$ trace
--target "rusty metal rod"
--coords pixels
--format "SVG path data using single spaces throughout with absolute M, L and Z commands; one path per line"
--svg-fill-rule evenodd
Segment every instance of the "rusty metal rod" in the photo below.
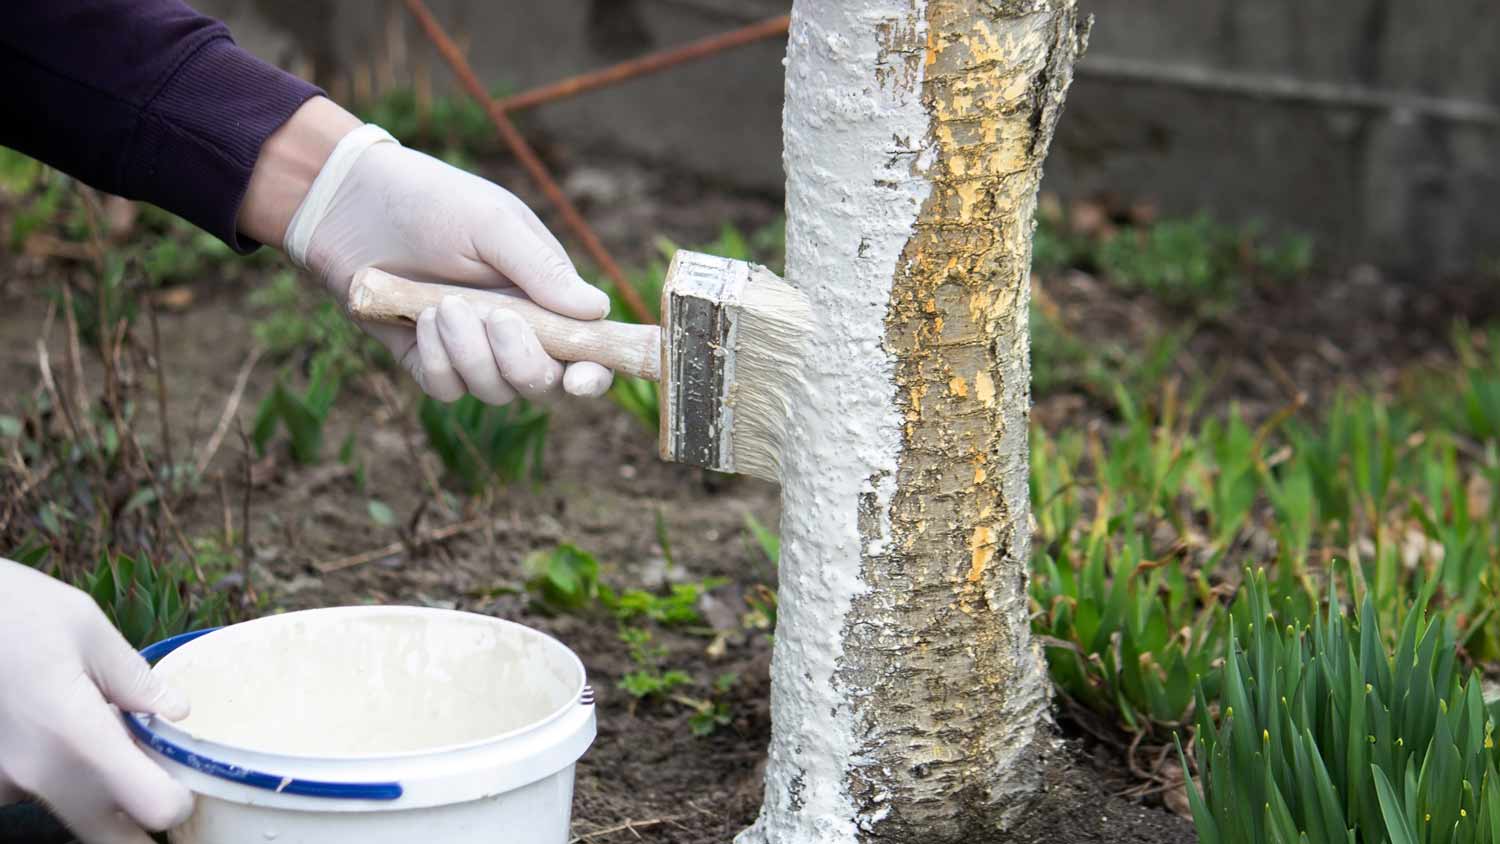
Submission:
M 676 47 L 623 62 L 600 70 L 582 74 L 508 97 L 500 99 L 497 104 L 504 111 L 511 112 L 576 95 L 709 56 L 735 47 L 786 34 L 789 28 L 789 16 L 783 15 Z
M 644 323 L 655 323 L 654 316 L 577 209 L 565 195 L 539 158 L 495 101 L 491 98 L 458 48 L 421 0 L 405 0 L 406 7 L 447 62 L 468 94 L 483 106 L 499 134 L 547 198 L 562 216 L 567 226 L 580 241 L 591 258 L 614 284 L 620 297 L 636 319 Z

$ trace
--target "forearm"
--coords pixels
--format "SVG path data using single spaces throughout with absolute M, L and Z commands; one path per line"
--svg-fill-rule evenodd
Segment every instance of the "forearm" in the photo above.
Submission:
M 264 63 L 234 45 L 223 25 L 176 0 L 95 0 L 59 3 L 42 0 L 22 0 L 7 7 L 0 29 L 0 71 L 9 83 L 0 93 L 0 143 L 24 151 L 102 190 L 154 203 L 187 219 L 245 252 L 254 246 L 238 237 L 238 215 L 254 166 L 267 139 L 318 90 L 311 85 Z
M 338 141 L 361 124 L 357 118 L 325 97 L 315 97 L 301 106 L 262 146 L 239 211 L 237 224 L 239 232 L 256 241 L 281 247 L 292 216 Z

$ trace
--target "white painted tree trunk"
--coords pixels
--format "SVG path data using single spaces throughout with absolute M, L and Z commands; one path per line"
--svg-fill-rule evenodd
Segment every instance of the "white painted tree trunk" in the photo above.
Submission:
M 793 413 L 783 465 L 782 561 L 772 689 L 773 730 L 763 813 L 739 844 L 808 844 L 887 840 L 940 844 L 1003 828 L 1037 785 L 1036 750 L 1048 735 L 1045 667 L 1029 640 L 1025 586 L 1029 551 L 1026 430 L 1029 400 L 1027 317 L 1032 214 L 1043 160 L 1086 32 L 1072 0 L 795 0 L 789 47 L 784 125 L 788 226 L 787 280 L 808 294 L 819 330 L 803 350 L 806 367 L 789 396 Z

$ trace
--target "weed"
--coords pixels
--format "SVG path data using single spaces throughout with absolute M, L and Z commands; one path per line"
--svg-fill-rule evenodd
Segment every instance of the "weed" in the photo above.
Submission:
M 738 681 L 738 675 L 733 673 L 725 673 L 716 678 L 713 684 L 713 695 L 707 698 L 697 698 L 684 695 L 675 695 L 673 699 L 692 710 L 689 720 L 689 727 L 695 736 L 706 737 L 733 723 L 733 715 L 728 701 L 723 699 L 732 689 Z
M 5 154 L 8 160 L 3 166 L 7 192 L 16 195 L 20 201 L 17 209 L 11 218 L 8 241 L 10 250 L 19 252 L 33 234 L 44 232 L 66 213 L 68 218 L 66 227 L 77 236 L 72 239 L 81 239 L 83 232 L 81 217 L 71 202 L 73 183 L 68 176 L 6 149 Z
M 1117 712 L 1130 732 L 1149 731 L 1153 724 L 1177 724 L 1190 709 L 1194 679 L 1207 674 L 1221 652 L 1228 619 L 1202 573 L 1191 573 L 1171 562 L 1157 562 L 1146 557 L 1144 540 L 1136 533 L 1119 542 L 1112 536 L 1119 523 L 1099 518 L 1078 549 L 1066 542 L 1057 550 L 1062 566 L 1045 551 L 1034 564 L 1032 598 L 1043 614 L 1035 625 L 1046 633 L 1043 639 L 1054 682 L 1078 701 L 1100 712 Z
M 1040 275 L 1052 275 L 1069 268 L 1091 266 L 1094 259 L 1094 245 L 1089 239 L 1072 232 L 1059 215 L 1050 215 L 1039 211 L 1033 236 L 1032 259 L 1033 272 Z
M 486 405 L 471 396 L 466 396 L 448 405 L 425 397 L 419 409 L 419 417 L 429 443 L 451 475 L 459 479 L 468 492 L 475 495 L 496 483 L 508 483 L 527 477 L 540 478 L 548 421 L 547 412 L 520 400 L 499 407 Z
M 208 272 L 221 279 L 233 279 L 257 266 L 264 267 L 278 260 L 268 249 L 249 256 L 238 256 L 220 240 L 185 221 L 153 206 L 142 203 L 135 204 L 127 227 L 133 232 L 128 242 L 111 244 L 104 250 L 85 250 L 75 253 L 122 264 L 138 262 L 152 285 L 195 282 Z M 16 197 L 18 208 L 10 220 L 9 247 L 19 252 L 35 234 L 55 241 L 43 248 L 65 254 L 68 245 L 88 241 L 99 222 L 88 206 L 92 196 L 72 178 L 16 152 L 0 150 L 0 191 Z
M 96 330 L 110 340 L 87 351 L 97 357 L 99 384 L 88 383 L 84 359 L 86 345 L 71 290 L 64 288 L 38 343 L 39 382 L 34 390 L 20 390 L 13 414 L 0 423 L 7 467 L 0 477 L 0 547 L 46 548 L 46 571 L 67 581 L 82 584 L 91 562 L 122 554 L 134 559 L 153 559 L 169 566 L 174 547 L 184 565 L 201 572 L 203 552 L 188 540 L 175 515 L 194 492 L 196 476 L 190 460 L 176 460 L 166 419 L 151 417 L 166 406 L 159 355 L 146 353 L 152 344 L 134 336 L 132 323 L 121 315 L 133 310 L 139 287 L 121 283 L 114 293 L 98 298 L 107 305 L 94 309 Z M 61 342 L 55 342 L 50 332 L 60 326 L 66 332 Z M 156 396 L 144 391 L 154 383 Z
M 271 250 L 261 250 L 247 256 L 238 255 L 222 241 L 176 216 L 153 206 L 141 204 L 139 212 L 139 225 L 142 231 L 133 238 L 141 244 L 138 255 L 147 276 L 157 285 L 200 281 L 205 273 L 212 272 L 216 279 L 233 280 L 256 268 L 266 268 L 280 261 Z
M 666 656 L 666 649 L 654 644 L 651 632 L 643 628 L 626 626 L 620 629 L 619 637 L 629 648 L 630 658 L 636 667 L 621 678 L 620 687 L 632 696 L 641 700 L 656 698 L 665 699 L 675 688 L 692 684 L 692 677 L 680 670 L 662 670 L 661 666 Z
M 1204 214 L 1184 220 L 1161 221 L 1143 229 L 1123 230 L 1106 239 L 1099 247 L 1098 262 L 1105 274 L 1127 290 L 1143 290 L 1168 305 L 1217 312 L 1233 302 L 1249 278 L 1267 275 L 1277 281 L 1288 281 L 1306 272 L 1312 264 L 1312 243 L 1306 237 L 1267 243 L 1256 226 L 1239 230 L 1217 224 Z
M 595 557 L 573 545 L 564 543 L 550 550 L 533 552 L 523 560 L 522 567 L 527 579 L 527 588 L 542 607 L 555 612 L 579 611 L 590 605 L 599 594 L 600 588 L 598 580 L 599 565 Z
M 310 357 L 310 367 L 320 362 L 342 376 L 357 375 L 374 366 L 388 368 L 392 363 L 389 354 L 381 344 L 362 331 L 346 317 L 331 298 L 309 288 L 291 271 L 276 272 L 250 295 L 249 300 L 252 307 L 264 314 L 254 322 L 252 329 L 257 342 L 272 355 L 283 356 L 299 352 Z
M 262 452 L 280 427 L 284 426 L 288 431 L 293 459 L 299 464 L 310 465 L 321 460 L 324 441 L 324 429 L 334 401 L 340 390 L 340 377 L 328 359 L 315 359 L 306 393 L 298 394 L 287 387 L 283 378 L 279 378 L 272 391 L 259 406 L 252 436 L 255 446 Z
M 44 175 L 44 165 L 24 154 L 9 148 L 0 148 L 0 190 L 10 195 L 19 197 L 30 193 L 40 182 Z
M 696 607 L 704 594 L 729 582 L 722 578 L 710 578 L 699 583 L 673 584 L 665 596 L 638 589 L 628 589 L 618 593 L 606 586 L 600 586 L 600 601 L 622 622 L 644 619 L 667 626 L 701 625 L 704 620 Z
M 744 598 L 747 608 L 740 623 L 747 629 L 773 632 L 776 626 L 778 606 L 777 592 L 764 584 L 755 584 L 747 590 Z M 747 512 L 744 517 L 746 530 L 754 545 L 765 559 L 773 573 L 778 569 L 781 551 L 780 537 L 760 522 L 754 515 Z
M 1051 275 L 1069 267 L 1100 273 L 1124 291 L 1145 293 L 1171 307 L 1205 315 L 1221 315 L 1251 282 L 1264 281 L 1285 284 L 1304 276 L 1313 266 L 1315 255 L 1313 240 L 1303 235 L 1272 237 L 1258 223 L 1240 227 L 1221 225 L 1205 215 L 1109 229 L 1096 238 L 1073 232 L 1058 215 L 1039 214 L 1033 247 L 1033 268 L 1042 275 Z

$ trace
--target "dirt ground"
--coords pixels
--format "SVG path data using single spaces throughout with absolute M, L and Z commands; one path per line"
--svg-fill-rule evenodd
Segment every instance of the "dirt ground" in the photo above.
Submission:
M 481 508 L 435 491 L 428 479 L 442 474 L 415 425 L 411 385 L 399 383 L 394 400 L 367 383 L 348 386 L 333 414 L 331 443 L 354 431 L 365 470 L 364 484 L 338 462 L 298 468 L 280 450 L 254 462 L 248 484 L 239 446 L 232 436 L 214 459 L 209 476 L 223 476 L 223 497 L 211 483 L 181 516 L 189 535 L 220 532 L 227 516 L 238 532 L 247 489 L 254 582 L 270 611 L 367 602 L 385 602 L 457 608 L 510 618 L 552 633 L 580 653 L 599 696 L 599 737 L 578 768 L 573 834 L 587 841 L 726 842 L 758 812 L 764 752 L 769 734 L 768 687 L 769 635 L 741 627 L 747 592 L 775 584 L 775 572 L 744 530 L 745 513 L 774 526 L 778 504 L 773 486 L 660 463 L 652 436 L 612 403 L 561 400 L 554 406 L 545 455 L 545 483 L 507 487 Z M 1174 366 L 1180 373 L 1214 376 L 1214 402 L 1236 397 L 1252 411 L 1270 412 L 1299 388 L 1316 397 L 1353 378 L 1393 382 L 1414 364 L 1445 355 L 1447 325 L 1457 315 L 1481 321 L 1500 312 L 1494 292 L 1463 283 L 1401 284 L 1361 270 L 1252 298 L 1234 317 L 1203 325 Z M 569 541 L 598 555 L 604 581 L 620 589 L 725 577 L 700 608 L 720 636 L 659 630 L 668 666 L 686 669 L 703 684 L 723 673 L 739 675 L 729 697 L 733 722 L 706 739 L 693 736 L 684 705 L 637 703 L 615 685 L 632 663 L 607 614 L 546 616 L 516 592 L 524 555 Z M 685 244 L 709 240 L 723 220 L 752 230 L 780 211 L 772 198 L 734 194 L 623 163 L 575 170 L 569 186 L 624 263 L 641 261 L 657 232 Z M 1134 785 L 1116 747 L 1059 718 L 1067 746 L 1055 757 L 1042 805 L 1011 842 L 1182 842 L 1195 840 L 1190 825 L 1155 797 L 1140 801 L 1120 797 Z M 218 418 L 252 343 L 244 279 L 231 286 L 204 279 L 187 308 L 161 313 L 162 361 L 170 374 L 169 413 L 178 443 L 200 448 Z M 7 387 L 0 408 L 5 413 L 37 384 L 36 344 L 46 309 L 42 288 L 66 263 L 0 258 L 0 378 Z M 1071 329 L 1147 339 L 1174 322 L 1174 314 L 1118 296 L 1099 280 L 1074 275 L 1045 282 Z M 399 542 L 402 529 L 373 524 L 366 505 L 372 497 L 390 506 L 402 526 L 415 519 L 419 533 L 483 516 L 484 527 L 323 575 L 318 566 Z M 1097 397 L 1077 389 L 1040 398 L 1035 417 L 1049 427 L 1102 419 Z M 238 415 L 249 425 L 258 401 L 271 389 L 278 366 L 269 360 L 255 368 Z M 658 540 L 657 517 L 666 525 L 672 565 Z M 521 183 L 503 166 L 490 174 L 504 183 Z

